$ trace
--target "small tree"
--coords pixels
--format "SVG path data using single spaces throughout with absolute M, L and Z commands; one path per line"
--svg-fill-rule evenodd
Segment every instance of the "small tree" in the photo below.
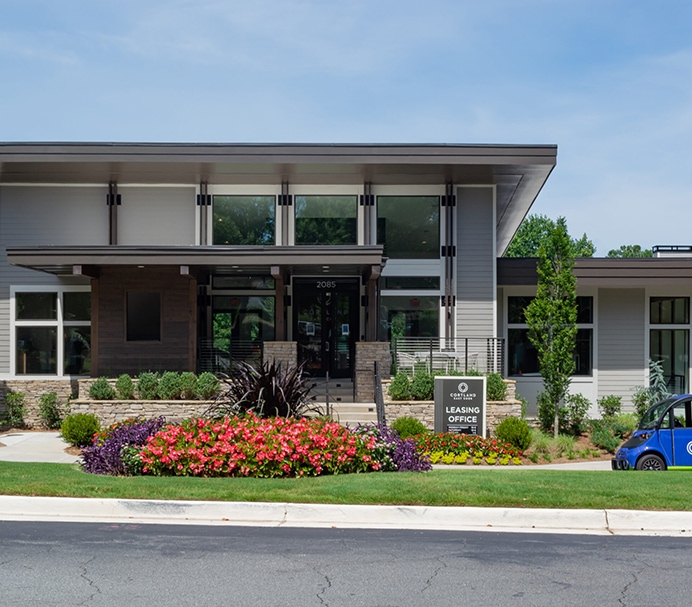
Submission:
M 558 414 L 560 405 L 567 394 L 575 366 L 573 353 L 576 345 L 577 324 L 576 279 L 573 272 L 574 264 L 574 246 L 568 234 L 565 218 L 560 217 L 544 243 L 539 247 L 538 280 L 536 296 L 526 308 L 525 316 L 529 329 L 529 338 L 536 348 L 538 354 L 539 368 L 543 378 L 546 397 L 554 408 L 554 435 L 558 436 L 559 428 Z

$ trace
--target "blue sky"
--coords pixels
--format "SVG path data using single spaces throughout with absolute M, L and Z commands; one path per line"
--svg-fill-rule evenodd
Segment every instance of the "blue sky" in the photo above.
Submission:
M 291 0 L 0 0 L 0 141 L 23 141 L 482 143 L 558 144 L 558 164 L 532 211 L 566 219 L 574 237 L 586 233 L 597 245 L 597 256 L 623 244 L 692 244 L 692 35 L 692 2 L 684 0 Z

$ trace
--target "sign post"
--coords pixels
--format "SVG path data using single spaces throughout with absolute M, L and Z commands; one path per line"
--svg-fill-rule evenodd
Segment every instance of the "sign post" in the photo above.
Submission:
M 457 377 L 435 377 L 434 393 L 435 409 L 435 433 L 444 432 L 480 435 L 486 438 L 486 380 L 485 376 Z

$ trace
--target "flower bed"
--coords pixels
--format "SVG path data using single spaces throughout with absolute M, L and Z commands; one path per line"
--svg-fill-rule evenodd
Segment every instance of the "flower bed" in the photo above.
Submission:
M 480 436 L 459 434 L 440 433 L 436 434 L 424 434 L 416 436 L 416 443 L 419 454 L 428 457 L 432 464 L 466 464 L 468 460 L 477 465 L 484 463 L 491 465 L 521 465 L 522 452 L 510 445 L 502 443 L 494 439 L 486 439 Z
M 423 471 L 432 468 L 427 459 L 417 451 L 414 440 L 401 440 L 394 431 L 382 426 L 362 426 L 352 431 L 334 422 L 305 418 L 260 418 L 251 413 L 240 417 L 217 419 L 192 418 L 177 424 L 163 425 L 163 421 L 137 419 L 114 425 L 95 436 L 93 445 L 84 450 L 83 468 L 87 471 L 102 474 L 139 474 L 217 477 L 222 476 L 286 477 L 378 471 Z

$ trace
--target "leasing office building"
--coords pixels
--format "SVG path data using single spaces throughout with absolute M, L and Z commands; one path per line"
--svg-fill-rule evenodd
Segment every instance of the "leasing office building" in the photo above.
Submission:
M 502 259 L 503 253 L 556 163 L 556 146 L 434 145 L 266 145 L 0 144 L 0 391 L 38 386 L 39 391 L 57 389 L 69 395 L 76 378 L 147 370 L 224 370 L 232 360 L 271 358 L 302 363 L 314 376 L 355 377 L 359 400 L 371 400 L 373 360 L 388 368 L 392 336 L 429 339 L 438 349 L 473 355 L 473 362 L 517 380 L 517 392 L 533 402 L 542 384 L 522 313 L 536 289 L 535 260 Z M 692 278 L 692 250 L 688 247 L 660 247 L 654 259 L 583 259 L 576 262 L 579 331 L 573 388 L 592 400 L 611 393 L 628 398 L 634 386 L 646 384 L 649 358 L 663 361 L 672 391 L 689 392 Z
M 6 388 L 41 381 L 68 385 L 74 378 L 156 370 L 218 369 L 237 359 L 272 358 L 301 363 L 315 376 L 355 377 L 360 399 L 371 398 L 373 360 L 388 368 L 392 327 L 402 336 L 444 338 L 447 349 L 459 338 L 500 340 L 495 265 L 556 164 L 556 146 L 486 145 L 326 145 L 0 144 L 0 380 Z

